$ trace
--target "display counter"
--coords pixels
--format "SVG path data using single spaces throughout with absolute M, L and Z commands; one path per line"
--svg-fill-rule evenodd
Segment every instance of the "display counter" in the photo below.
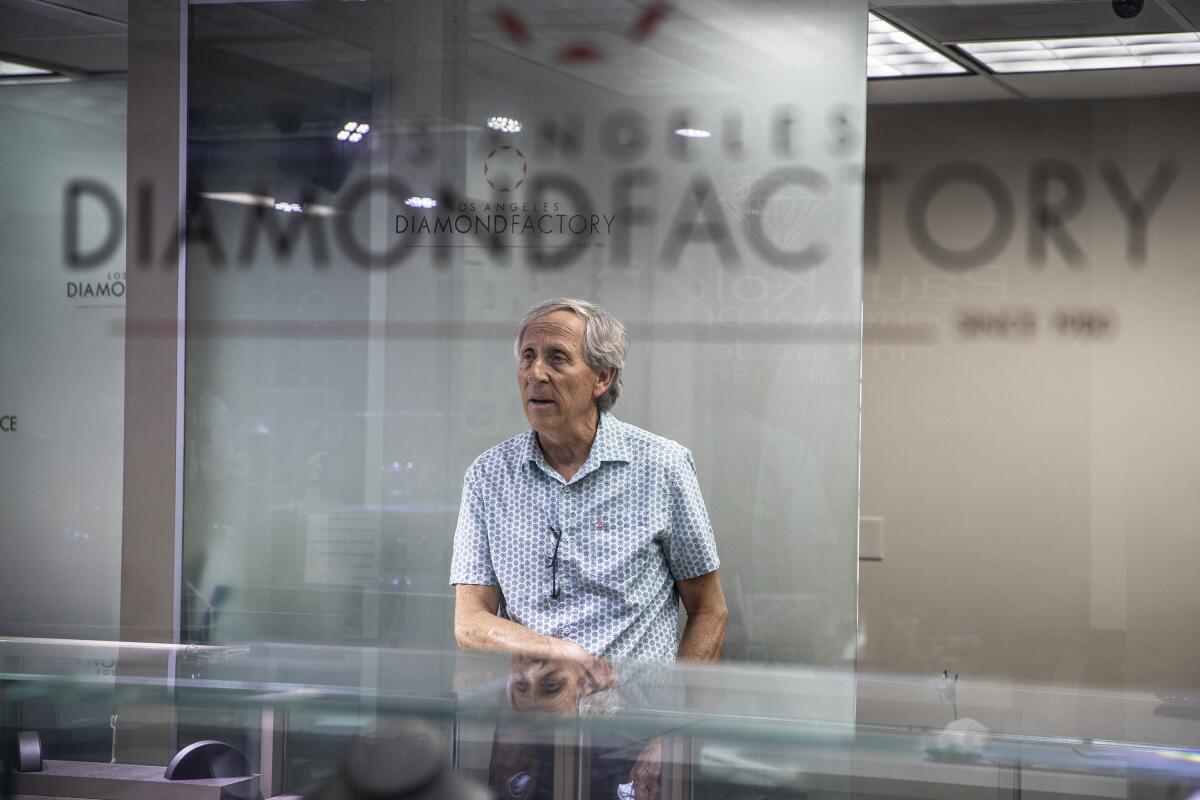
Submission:
M 5 796 L 140 797 L 370 797 L 369 786 L 396 780 L 409 788 L 385 796 L 549 798 L 581 797 L 760 798 L 1186 797 L 1200 789 L 1200 724 L 1188 699 L 1023 687 L 744 665 L 617 665 L 615 681 L 601 687 L 574 665 L 468 654 L 261 644 L 215 647 L 17 639 L 1 639 L 0 678 Z M 179 753 L 198 742 L 217 742 L 203 759 Z M 40 749 L 40 768 L 21 751 L 33 734 Z M 186 762 L 183 780 L 165 781 L 168 768 Z

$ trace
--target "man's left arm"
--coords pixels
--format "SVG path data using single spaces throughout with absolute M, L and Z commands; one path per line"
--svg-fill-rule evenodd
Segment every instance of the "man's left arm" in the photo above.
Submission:
M 675 585 L 688 617 L 678 655 L 679 660 L 716 661 L 722 652 L 728 614 L 718 572 L 714 571 L 693 578 L 675 581 Z M 634 785 L 636 800 L 660 800 L 662 793 L 662 739 L 656 736 L 645 747 L 631 770 L 630 781 Z
M 717 570 L 691 579 L 676 581 L 676 588 L 687 613 L 687 620 L 678 654 L 679 660 L 716 661 L 720 656 L 723 648 L 728 616 L 728 612 Z
M 670 497 L 671 532 L 664 545 L 668 567 L 675 580 L 675 587 L 688 615 L 677 658 L 687 660 L 714 661 L 719 658 L 723 647 L 728 614 L 718 572 L 720 564 L 712 528 L 701 493 L 691 452 L 683 449 L 680 458 L 673 459 L 667 470 L 667 484 Z

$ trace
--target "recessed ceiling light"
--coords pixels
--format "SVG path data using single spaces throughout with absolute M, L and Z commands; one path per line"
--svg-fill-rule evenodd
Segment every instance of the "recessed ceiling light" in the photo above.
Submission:
M 967 69 L 925 43 L 896 27 L 873 13 L 869 13 L 867 68 L 868 78 L 903 77 L 968 73 Z
M 355 143 L 360 142 L 370 130 L 369 124 L 351 120 L 345 123 L 342 128 L 336 133 L 336 137 L 339 141 Z
M 56 74 L 53 71 L 16 62 L 0 60 L 0 78 L 40 76 Z
M 519 120 L 503 116 L 493 116 L 488 119 L 487 126 L 492 129 L 507 133 L 515 133 L 522 131 L 522 126 Z
M 297 203 L 281 202 L 278 201 L 274 203 L 274 208 L 279 211 L 287 213 L 302 213 L 304 209 L 302 205 Z
M 999 73 L 1043 72 L 1133 68 L 1200 64 L 1200 33 L 1181 33 L 1076 37 L 1049 39 L 966 42 L 955 45 L 993 71 Z
M 674 133 L 682 137 L 691 138 L 708 138 L 712 136 L 711 132 L 701 129 L 682 128 L 674 130 Z
M 420 197 L 414 196 L 405 200 L 405 204 L 411 207 L 428 208 L 432 208 L 437 206 L 436 200 L 426 197 Z

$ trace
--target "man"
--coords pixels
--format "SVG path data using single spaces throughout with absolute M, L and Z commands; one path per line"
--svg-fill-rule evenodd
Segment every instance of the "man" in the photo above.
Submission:
M 612 683 L 611 660 L 717 660 L 723 646 L 727 612 L 718 574 L 719 561 L 690 452 L 679 444 L 616 420 L 609 412 L 619 397 L 627 342 L 623 326 L 600 307 L 582 300 L 556 299 L 534 305 L 521 321 L 515 342 L 518 388 L 531 430 L 484 452 L 466 472 L 449 582 L 456 586 L 455 637 L 463 649 L 519 653 L 525 659 L 573 661 L 586 669 L 589 684 L 599 687 Z M 677 608 L 680 599 L 689 615 L 681 642 L 677 642 Z

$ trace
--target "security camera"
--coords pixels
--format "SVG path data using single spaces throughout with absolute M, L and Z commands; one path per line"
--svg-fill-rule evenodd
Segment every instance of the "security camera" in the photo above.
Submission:
M 1142 12 L 1144 5 L 1144 0 L 1112 0 L 1113 9 L 1115 14 L 1122 19 L 1129 19 L 1137 16 Z

